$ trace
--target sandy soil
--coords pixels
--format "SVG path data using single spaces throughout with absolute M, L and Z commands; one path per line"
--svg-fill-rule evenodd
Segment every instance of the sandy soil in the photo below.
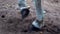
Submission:
M 30 25 L 31 27 L 32 20 L 33 22 L 36 18 L 35 12 L 35 8 L 34 5 L 33 5 L 31 0 L 28 0 L 28 5 L 32 6 L 31 7 L 30 11 L 31 11 L 28 17 L 22 22 L 21 15 L 20 14 L 20 10 L 16 8 L 18 7 L 17 4 L 18 6 L 17 2 L 19 1 L 15 0 L 0 0 L 0 34 L 60 34 L 60 0 L 42 0 L 42 6 L 46 12 L 44 20 L 45 24 L 46 23 L 44 27 L 41 29 L 43 31 L 37 31 L 39 32 L 34 31 L 30 32 L 25 30 L 29 30 Z M 22 33 L 22 31 L 23 31 L 23 32 Z

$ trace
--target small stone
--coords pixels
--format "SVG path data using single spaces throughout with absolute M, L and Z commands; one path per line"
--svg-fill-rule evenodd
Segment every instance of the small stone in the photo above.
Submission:
M 43 32 L 40 32 L 40 34 L 43 34 Z

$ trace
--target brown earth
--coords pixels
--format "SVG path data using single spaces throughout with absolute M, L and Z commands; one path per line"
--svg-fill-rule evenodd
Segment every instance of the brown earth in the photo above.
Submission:
M 44 20 L 45 24 L 45 25 L 42 29 L 42 31 L 37 31 L 39 32 L 34 31 L 30 32 L 25 30 L 29 30 L 29 26 L 30 27 L 32 22 L 36 19 L 35 10 L 35 8 L 32 2 L 32 0 L 28 0 L 27 2 L 29 3 L 27 4 L 31 6 L 30 12 L 31 11 L 28 17 L 26 17 L 24 21 L 22 21 L 20 13 L 20 10 L 16 8 L 18 7 L 17 4 L 18 6 L 17 2 L 19 1 L 15 0 L 0 0 L 0 34 L 60 34 L 60 0 L 42 0 L 42 6 L 46 12 Z M 23 32 L 22 33 L 22 31 L 23 31 Z

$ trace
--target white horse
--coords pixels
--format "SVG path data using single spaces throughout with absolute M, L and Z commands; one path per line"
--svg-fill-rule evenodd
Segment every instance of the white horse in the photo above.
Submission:
M 36 20 L 32 22 L 33 27 L 31 28 L 35 29 L 33 28 L 38 29 L 39 29 L 43 27 L 44 25 L 43 20 L 45 11 L 42 9 L 41 4 L 41 0 L 33 0 L 34 6 L 35 4 L 36 12 L 36 17 L 37 19 Z M 18 0 L 18 2 L 21 12 L 23 18 L 26 13 L 27 13 L 26 18 L 28 16 L 29 12 L 29 10 L 28 8 L 31 8 L 29 7 L 27 7 L 27 5 L 26 0 Z M 26 9 L 27 10 L 28 10 L 27 12 Z

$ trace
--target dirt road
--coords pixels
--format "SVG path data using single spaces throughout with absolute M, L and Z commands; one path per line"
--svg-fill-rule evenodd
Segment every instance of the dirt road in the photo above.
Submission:
M 39 32 L 31 31 L 33 32 L 26 31 L 30 28 L 28 27 L 32 25 L 29 25 L 33 22 L 32 21 L 36 19 L 35 10 L 35 8 L 33 4 L 32 5 L 32 0 L 28 0 L 28 5 L 32 6 L 31 7 L 30 11 L 31 11 L 29 15 L 24 21 L 23 23 L 22 21 L 20 11 L 20 10 L 16 8 L 18 7 L 17 4 L 18 6 L 17 2 L 19 1 L 15 0 L 0 0 L 0 34 L 60 34 L 60 0 L 43 0 L 42 2 L 42 6 L 46 12 L 45 16 L 44 21 L 46 24 L 46 26 L 42 28 L 42 31 L 37 31 Z M 24 32 L 21 32 L 22 31 Z

